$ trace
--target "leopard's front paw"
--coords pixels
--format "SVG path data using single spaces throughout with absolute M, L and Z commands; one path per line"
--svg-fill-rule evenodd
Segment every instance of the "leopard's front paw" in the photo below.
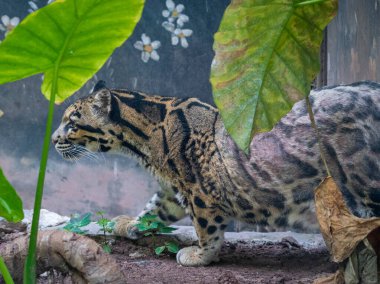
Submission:
M 126 237 L 126 238 L 135 240 L 141 237 L 142 237 L 142 235 L 139 231 L 135 225 L 138 223 L 136 219 L 125 215 L 121 215 L 116 217 L 111 221 L 115 221 L 114 232 L 116 236 L 119 236 Z
M 211 262 L 215 262 L 219 261 L 218 253 L 214 251 L 209 251 L 211 250 L 206 251 L 196 246 L 190 246 L 192 247 L 187 247 L 182 249 L 177 253 L 176 257 L 177 261 L 180 265 L 187 266 L 205 266 L 211 263 Z

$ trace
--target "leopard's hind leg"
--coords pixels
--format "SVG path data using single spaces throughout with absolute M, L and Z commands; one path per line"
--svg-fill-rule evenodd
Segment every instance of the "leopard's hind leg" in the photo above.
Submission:
M 189 210 L 198 238 L 199 245 L 183 248 L 177 254 L 177 262 L 184 266 L 204 266 L 214 262 L 219 261 L 219 253 L 224 240 L 224 232 L 230 220 L 230 218 L 226 216 L 222 210 L 208 204 L 200 196 L 195 196 L 189 206 Z

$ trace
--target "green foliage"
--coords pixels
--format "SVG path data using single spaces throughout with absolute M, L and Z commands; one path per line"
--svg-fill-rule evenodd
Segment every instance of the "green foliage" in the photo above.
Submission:
M 157 220 L 157 215 L 153 215 L 148 213 L 138 219 L 138 223 L 135 225 L 139 231 L 144 233 L 144 236 L 150 236 L 154 237 L 155 235 L 160 234 L 171 233 L 177 229 L 172 227 L 167 226 L 163 223 Z M 162 254 L 166 250 L 172 253 L 177 253 L 179 249 L 178 245 L 174 242 L 167 242 L 162 246 L 156 247 L 154 252 L 158 255 Z
M 114 49 L 122 44 L 132 33 L 136 24 L 140 17 L 144 3 L 144 0 L 109 0 L 105 1 L 99 0 L 66 0 L 55 2 L 42 8 L 31 14 L 12 31 L 0 45 L 0 84 L 17 80 L 40 73 L 44 73 L 44 80 L 42 86 L 42 92 L 49 100 L 52 90 L 52 86 L 56 86 L 56 102 L 62 102 L 76 91 L 99 70 L 112 53 Z
M 103 250 L 107 253 L 111 253 L 111 247 L 109 242 L 107 239 L 106 233 L 112 233 L 114 229 L 115 223 L 115 222 L 110 220 L 110 219 L 104 217 L 104 211 L 98 211 L 96 214 L 101 217 L 95 222 L 101 227 L 100 230 L 101 231 L 103 232 L 103 239 L 101 243 Z
M 319 52 L 323 34 L 323 29 L 334 16 L 337 10 L 338 0 L 233 0 L 226 11 L 218 31 L 215 36 L 214 50 L 216 54 L 211 73 L 211 82 L 213 86 L 214 100 L 220 111 L 225 127 L 240 148 L 247 152 L 254 133 L 270 130 L 279 119 L 289 111 L 294 103 L 309 94 L 311 82 L 319 70 Z
M 1 168 L 0 169 L 0 217 L 4 217 L 7 221 L 12 222 L 17 222 L 21 221 L 24 217 L 23 209 L 22 205 L 22 201 L 19 196 L 15 190 L 5 177 Z
M 155 253 L 158 255 L 162 254 L 164 252 L 165 248 L 165 246 L 160 246 L 155 248 Z
M 109 254 L 112 252 L 111 246 L 107 243 L 103 243 L 102 246 L 103 251 Z
M 155 253 L 158 255 L 162 254 L 166 249 L 168 252 L 176 254 L 179 250 L 179 247 L 177 243 L 173 242 L 164 242 L 166 243 L 162 246 L 156 247 L 155 249 Z
M 0 255 L 0 274 L 3 278 L 6 284 L 14 284 L 14 282 L 6 266 L 2 257 Z M 0 279 L 1 281 L 1 277 Z
M 104 217 L 104 211 L 99 211 L 95 213 L 99 216 L 100 216 L 96 223 L 102 228 L 99 230 L 105 233 L 112 233 L 114 229 L 115 223 L 115 222 L 110 220 L 110 219 Z
M 75 233 L 80 234 L 84 234 L 88 232 L 88 230 L 82 230 L 81 228 L 86 226 L 90 224 L 91 220 L 91 213 L 87 213 L 81 216 L 77 214 L 73 214 L 73 215 L 69 221 L 63 228 L 65 230 Z
M 169 226 L 167 226 L 163 223 L 157 220 L 157 216 L 148 213 L 138 219 L 138 223 L 135 225 L 140 232 L 145 232 L 144 236 L 147 236 L 155 234 L 166 233 L 170 233 L 176 230 L 177 229 Z
M 82 235 L 87 233 L 89 231 L 81 229 L 90 224 L 92 220 L 91 221 L 92 213 L 86 213 L 82 215 L 74 214 L 69 221 L 63 228 L 65 230 Z M 114 229 L 115 222 L 108 219 L 104 217 L 105 211 L 99 211 L 95 213 L 100 217 L 96 220 L 96 224 L 100 227 L 99 231 L 104 233 L 103 234 L 101 245 L 104 251 L 111 254 L 111 247 L 107 238 L 106 233 L 112 233 Z

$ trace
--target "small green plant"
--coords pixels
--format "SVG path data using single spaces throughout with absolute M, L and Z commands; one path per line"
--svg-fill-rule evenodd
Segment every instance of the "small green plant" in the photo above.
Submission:
M 114 229 L 115 223 L 115 222 L 110 220 L 110 219 L 104 217 L 104 211 L 100 211 L 96 212 L 96 214 L 101 217 L 95 222 L 101 227 L 100 230 L 101 231 L 103 232 L 103 239 L 101 242 L 102 247 L 105 252 L 110 253 L 111 253 L 111 249 L 109 241 L 107 238 L 106 233 L 112 233 Z
M 177 229 L 172 227 L 167 226 L 163 223 L 157 220 L 157 215 L 153 215 L 148 213 L 138 219 L 138 223 L 135 225 L 139 231 L 144 233 L 143 236 L 151 236 L 154 238 L 157 234 L 170 233 Z M 170 241 L 165 243 L 163 246 L 159 246 L 155 248 L 155 253 L 158 255 L 162 254 L 165 250 L 165 249 L 169 252 L 173 253 L 177 253 L 179 251 L 179 247 L 177 243 Z
M 71 218 L 67 224 L 63 227 L 63 229 L 74 233 L 80 234 L 82 235 L 87 233 L 89 231 L 81 229 L 91 223 L 91 213 L 87 213 L 83 215 L 75 214 L 73 214 Z
M 140 232 L 145 232 L 143 236 L 152 236 L 156 234 L 165 233 L 170 233 L 177 229 L 169 226 L 167 226 L 163 223 L 157 220 L 157 215 L 152 215 L 148 213 L 143 216 L 144 217 L 139 217 L 138 222 L 139 220 L 139 223 L 135 225 Z
M 6 284 L 14 284 L 14 282 L 11 275 L 8 270 L 7 267 L 4 262 L 3 258 L 0 255 L 0 277 L 1 275 L 2 276 Z M 1 281 L 1 277 L 0 278 Z
M 173 242 L 164 242 L 166 243 L 162 246 L 156 247 L 155 249 L 155 253 L 158 255 L 162 254 L 165 250 L 165 249 L 170 252 L 175 254 L 176 253 L 179 251 L 179 247 L 177 243 Z
M 67 224 L 62 228 L 65 230 L 82 235 L 86 234 L 89 230 L 83 230 L 82 228 L 90 224 L 91 222 L 92 213 L 87 213 L 82 215 L 77 214 L 73 214 L 71 218 Z M 103 250 L 107 253 L 111 253 L 111 248 L 109 242 L 107 239 L 106 233 L 112 233 L 114 228 L 115 222 L 108 219 L 104 217 L 105 211 L 99 211 L 95 213 L 100 217 L 95 223 L 100 226 L 99 231 L 103 232 L 103 237 L 101 243 Z

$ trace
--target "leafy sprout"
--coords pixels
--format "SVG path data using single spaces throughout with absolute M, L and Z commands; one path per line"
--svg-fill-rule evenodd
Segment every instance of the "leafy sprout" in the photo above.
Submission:
M 112 233 L 114 229 L 115 223 L 115 222 L 110 220 L 110 219 L 104 217 L 105 212 L 103 211 L 99 211 L 95 213 L 99 216 L 100 216 L 96 223 L 97 224 L 100 226 L 100 230 L 99 231 L 103 232 L 103 239 L 101 243 L 103 250 L 108 253 L 111 253 L 111 249 L 109 240 L 107 240 L 107 236 L 106 233 Z
M 166 225 L 158 220 L 157 219 L 158 216 L 148 213 L 138 219 L 138 223 L 135 225 L 138 230 L 143 233 L 144 236 L 150 236 L 154 237 L 159 234 L 171 233 L 177 229 Z M 179 247 L 177 243 L 170 241 L 165 243 L 163 246 L 159 246 L 155 248 L 155 253 L 158 255 L 162 254 L 166 250 L 172 253 L 176 253 L 179 251 Z
M 176 254 L 179 250 L 179 247 L 177 243 L 173 242 L 164 242 L 166 243 L 162 246 L 156 247 L 155 249 L 155 253 L 158 255 L 162 254 L 165 250 L 165 248 L 168 252 Z
M 80 234 L 82 235 L 87 233 L 89 231 L 81 229 L 91 223 L 91 213 L 87 213 L 83 215 L 75 214 L 73 214 L 71 218 L 67 224 L 63 227 L 63 229 L 74 233 Z

